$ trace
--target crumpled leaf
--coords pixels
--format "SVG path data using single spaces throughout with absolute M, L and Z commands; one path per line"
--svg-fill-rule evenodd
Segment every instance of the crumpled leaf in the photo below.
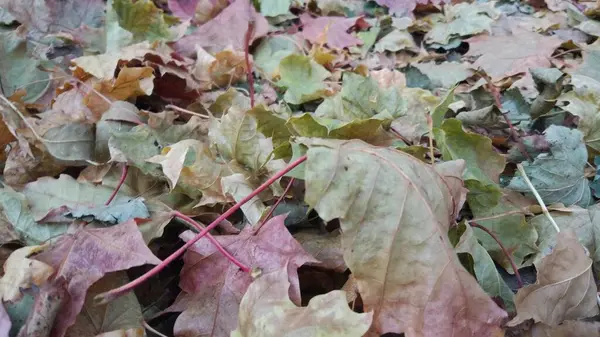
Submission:
M 184 254 L 184 267 L 181 272 L 180 287 L 184 290 L 170 311 L 183 311 L 175 323 L 174 332 L 175 336 L 199 335 L 228 336 L 235 328 L 241 298 L 252 282 L 250 275 L 241 271 L 219 252 L 208 239 L 202 238 Z M 300 304 L 300 293 L 297 269 L 306 262 L 316 262 L 289 233 L 284 224 L 285 214 L 272 218 L 261 227 L 258 233 L 254 233 L 252 227 L 248 226 L 238 235 L 222 235 L 214 238 L 244 264 L 260 268 L 263 274 L 269 273 L 282 268 L 287 268 L 287 278 L 291 285 L 289 291 L 290 297 L 294 303 Z M 188 230 L 180 236 L 185 240 L 189 240 L 195 235 Z
M 199 141 L 192 139 L 187 139 L 163 148 L 160 155 L 156 155 L 145 160 L 152 163 L 160 164 L 165 175 L 169 183 L 171 190 L 177 185 L 181 171 L 185 165 L 190 149 L 194 150 L 196 146 L 201 145 Z
M 461 178 L 465 163 L 458 161 L 437 165 L 438 169 L 445 169 L 444 177 L 411 155 L 387 148 L 376 148 L 360 141 L 338 141 L 300 138 L 300 142 L 309 146 L 305 172 L 306 190 L 305 200 L 325 221 L 340 218 L 344 258 L 355 278 L 366 311 L 374 310 L 374 330 L 378 333 L 407 332 L 411 335 L 445 335 L 450 331 L 459 336 L 479 336 L 493 334 L 506 314 L 491 301 L 474 279 L 460 264 L 447 237 L 447 231 L 464 199 L 464 191 Z M 364 232 L 366 224 L 371 230 Z
M 298 307 L 288 298 L 288 289 L 290 285 L 286 269 L 280 269 L 270 273 L 262 275 L 250 285 L 240 304 L 240 315 L 237 329 L 231 333 L 231 337 L 286 336 L 306 335 L 317 336 L 363 336 L 370 327 L 373 316 L 372 312 L 360 314 L 354 312 L 348 307 L 344 291 L 335 290 L 323 295 L 319 295 L 312 298 L 306 307 Z
M 434 43 L 441 44 L 448 44 L 452 38 L 463 37 L 473 35 L 487 31 L 491 31 L 491 26 L 494 21 L 499 15 L 499 14 L 490 3 L 477 3 L 473 4 L 467 3 L 460 3 L 455 5 L 450 5 L 444 6 L 444 16 L 432 25 L 432 29 L 425 35 L 425 41 L 430 44 Z
M 388 7 L 390 11 L 394 13 L 403 14 L 412 13 L 412 12 L 418 4 L 421 5 L 425 5 L 430 3 L 434 5 L 439 6 L 444 3 L 448 3 L 451 1 L 445 0 L 375 0 L 379 5 L 383 6 Z
M 140 219 L 148 219 L 150 215 L 143 198 L 137 198 L 122 202 L 113 202 L 109 205 L 96 207 L 77 207 L 69 210 L 64 214 L 74 218 L 83 219 L 89 222 L 95 220 L 113 224 L 123 223 L 129 220 Z
M 518 291 L 515 300 L 517 315 L 507 325 L 513 326 L 529 319 L 554 327 L 566 320 L 575 320 L 590 317 L 596 315 L 600 312 L 597 305 L 596 296 L 596 288 L 592 271 L 592 262 L 572 231 L 562 231 L 557 234 L 557 244 L 552 253 L 541 260 L 536 269 L 538 273 L 536 284 L 524 287 Z
M 303 28 L 302 33 L 304 38 L 315 44 L 327 44 L 330 48 L 341 49 L 362 44 L 361 40 L 347 33 L 350 28 L 354 26 L 359 18 L 332 17 L 324 16 L 313 18 L 309 14 L 305 13 L 300 18 Z
M 326 88 L 325 84 L 323 81 L 331 75 L 326 69 L 308 57 L 302 55 L 292 54 L 282 59 L 279 65 L 280 80 L 276 84 L 288 88 L 283 98 L 288 102 L 294 104 L 300 104 L 322 97 Z
M 369 77 L 365 77 L 351 72 L 344 73 L 341 92 L 330 98 L 326 98 L 324 102 L 320 104 L 314 114 L 318 117 L 322 117 L 341 120 L 347 122 L 352 122 L 358 119 L 367 119 L 376 116 L 385 116 L 389 118 L 395 118 L 400 116 L 405 112 L 406 104 L 396 88 L 390 88 L 384 89 L 380 88 L 375 80 Z
M 43 243 L 64 233 L 67 229 L 67 225 L 63 224 L 44 225 L 37 223 L 31 210 L 29 209 L 30 205 L 26 197 L 22 194 L 15 191 L 8 186 L 4 186 L 0 191 L 0 204 L 6 217 L 11 223 L 22 239 L 28 245 L 37 245 Z
M 456 253 L 468 253 L 472 256 L 474 263 L 474 271 L 477 279 L 482 288 L 489 296 L 501 298 L 508 312 L 515 312 L 514 297 L 513 292 L 503 279 L 496 268 L 493 260 L 483 246 L 479 243 L 474 231 L 470 225 L 466 224 L 464 226 L 465 230 L 455 248 Z
M 118 287 L 123 285 L 129 281 L 126 272 L 117 272 L 106 275 L 92 285 L 88 290 L 82 309 L 85 313 L 78 315 L 74 324 L 67 330 L 66 337 L 97 336 L 110 335 L 105 333 L 117 330 L 136 329 L 134 328 L 142 329 L 141 334 L 131 335 L 118 335 L 125 337 L 144 336 L 142 324 L 143 317 L 142 310 L 134 293 L 130 292 L 106 304 L 100 305 L 94 304 L 94 296 Z
M 258 14 L 248 0 L 239 0 L 232 3 L 215 17 L 202 25 L 192 33 L 180 39 L 174 44 L 174 48 L 183 55 L 190 56 L 196 52 L 196 46 L 200 46 L 210 52 L 217 52 L 229 46 L 236 50 L 243 50 L 245 45 L 245 37 L 249 21 L 252 21 L 254 25 L 253 34 L 249 43 L 267 34 L 268 28 L 268 22 L 262 15 Z
M 545 130 L 546 139 L 550 145 L 550 153 L 544 153 L 537 156 L 533 163 L 522 162 L 524 169 L 532 183 L 546 204 L 561 203 L 568 205 L 577 205 L 586 208 L 591 202 L 591 194 L 588 181 L 584 175 L 584 170 L 587 160 L 587 152 L 581 131 L 572 130 L 562 126 L 552 125 Z M 507 188 L 526 193 L 532 199 L 533 195 L 522 176 L 514 176 Z
M 36 260 L 46 263 L 57 270 L 54 279 L 63 279 L 68 283 L 64 285 L 68 296 L 59 308 L 61 314 L 57 316 L 52 329 L 53 334 L 63 336 L 68 327 L 75 323 L 76 317 L 82 308 L 88 288 L 107 273 L 126 269 L 145 264 L 157 264 L 162 261 L 156 258 L 145 244 L 135 222 L 132 220 L 112 227 L 97 229 L 86 227 L 80 229 L 71 235 L 62 236 L 59 240 L 44 252 L 36 256 Z
M 22 298 L 22 290 L 29 289 L 34 285 L 40 287 L 54 272 L 54 268 L 42 262 L 27 257 L 44 250 L 45 246 L 27 246 L 18 249 L 13 252 L 4 263 L 4 274 L 0 280 L 0 298 L 4 301 L 16 302 Z
M 146 160 L 161 153 L 162 144 L 158 140 L 149 127 L 143 125 L 124 132 L 114 132 L 108 142 L 111 159 L 110 161 L 126 163 L 129 165 L 133 165 L 140 169 L 143 173 L 155 176 L 160 176 L 161 170 L 158 164 L 147 162 Z
M 394 29 L 389 33 L 375 43 L 374 48 L 374 52 L 383 52 L 387 51 L 392 52 L 397 52 L 401 50 L 407 50 L 415 52 L 418 52 L 419 48 L 413 38 L 411 34 L 406 30 Z
M 236 202 L 238 202 L 250 194 L 254 189 L 243 174 L 236 173 L 225 177 L 221 179 L 221 183 L 224 193 L 231 195 Z M 259 197 L 255 196 L 245 204 L 240 207 L 250 225 L 255 225 L 258 223 L 267 207 L 262 202 Z
M 600 335 L 600 322 L 576 321 L 568 320 L 563 322 L 558 327 L 552 327 L 539 323 L 534 325 L 531 330 L 531 337 L 559 337 L 582 336 L 596 337 Z

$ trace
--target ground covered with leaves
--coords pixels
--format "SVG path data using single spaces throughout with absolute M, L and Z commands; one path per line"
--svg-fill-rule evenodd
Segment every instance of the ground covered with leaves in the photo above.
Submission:
M 0 0 L 0 161 L 3 171 L 0 193 L 0 337 L 175 336 L 404 336 L 408 337 L 563 336 L 600 336 L 600 315 L 597 283 L 600 267 L 600 77 L 600 3 L 565 0 L 494 1 L 426 0 Z

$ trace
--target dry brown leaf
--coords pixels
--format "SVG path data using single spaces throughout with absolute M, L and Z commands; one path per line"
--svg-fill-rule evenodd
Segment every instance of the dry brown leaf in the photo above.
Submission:
M 536 267 L 538 273 L 536 284 L 520 288 L 515 297 L 515 303 L 517 310 L 517 315 L 507 324 L 511 327 L 530 319 L 554 327 L 566 320 L 575 320 L 593 316 L 600 313 L 597 303 L 596 287 L 592 270 L 592 261 L 586 254 L 585 250 L 572 231 L 568 230 L 557 233 L 557 243 L 552 253 L 544 257 Z
M 310 231 L 301 231 L 295 234 L 294 237 L 303 247 L 307 252 L 318 260 L 318 263 L 309 263 L 309 265 L 313 265 L 343 273 L 347 268 L 346 264 L 343 259 L 343 253 L 341 245 L 341 239 L 339 231 L 328 233 L 320 233 L 319 230 L 314 230 Z
M 54 268 L 42 262 L 27 258 L 31 255 L 39 252 L 46 248 L 45 246 L 27 246 L 14 251 L 9 257 L 4 264 L 4 274 L 0 281 L 0 299 L 13 302 L 19 300 L 22 296 L 21 290 L 29 289 L 33 284 L 38 287 L 45 283 L 48 278 L 53 274 Z
M 600 322 L 572 321 L 566 321 L 556 327 L 552 327 L 539 323 L 534 325 L 529 333 L 531 337 L 600 337 Z

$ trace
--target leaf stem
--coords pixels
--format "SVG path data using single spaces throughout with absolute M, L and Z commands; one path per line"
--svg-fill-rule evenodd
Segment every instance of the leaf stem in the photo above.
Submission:
M 473 221 L 469 221 L 469 224 L 473 227 L 478 228 L 485 232 L 493 238 L 497 243 L 509 261 L 514 272 L 517 282 L 519 288 L 523 288 L 523 283 L 518 269 L 511 255 L 502 243 L 495 233 L 494 233 L 489 229 Z
M 244 54 L 246 66 L 247 76 L 247 80 L 249 88 L 250 104 L 251 108 L 254 108 L 255 104 L 254 91 L 254 81 L 252 71 L 252 66 L 250 62 L 249 51 L 252 36 L 254 28 L 254 23 L 251 16 L 251 20 L 248 23 L 248 27 L 245 35 L 244 46 Z M 252 6 L 250 3 L 250 7 Z
M 96 304 L 105 304 L 118 297 L 123 295 L 158 273 L 173 261 L 183 254 L 186 250 L 204 236 L 212 229 L 236 211 L 243 205 L 268 187 L 284 175 L 306 160 L 308 156 L 304 155 L 288 165 L 283 169 L 270 178 L 248 195 L 233 206 L 220 216 L 194 237 L 160 263 L 138 278 L 120 287 L 93 297 Z
M 557 224 L 553 218 L 550 214 L 542 198 L 530 180 L 522 164 L 517 164 L 517 168 L 525 182 L 531 191 L 534 195 L 539 205 L 542 209 L 542 211 L 548 220 L 550 221 L 557 233 L 559 233 L 560 229 Z
M 255 233 L 259 231 L 262 226 L 270 219 L 274 211 L 280 203 L 285 197 L 285 196 L 289 191 L 295 180 L 296 179 L 292 177 L 288 183 L 283 193 L 278 199 L 275 203 L 270 209 L 268 213 L 261 223 L 258 225 L 254 231 Z
M 122 163 L 122 171 L 119 182 L 106 202 L 105 205 L 109 205 L 116 196 L 119 190 L 123 184 L 128 174 L 128 166 L 126 163 Z
M 228 252 L 225 249 L 210 233 L 205 234 L 211 242 L 217 249 L 220 253 L 246 273 L 250 273 L 251 269 L 247 266 L 238 260 L 232 255 Z M 175 217 L 191 225 L 201 231 L 205 228 L 190 217 L 178 211 L 173 211 L 172 214 Z

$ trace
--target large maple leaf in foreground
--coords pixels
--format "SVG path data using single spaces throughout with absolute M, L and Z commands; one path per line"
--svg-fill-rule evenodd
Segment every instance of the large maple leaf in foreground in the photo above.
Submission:
M 184 256 L 184 267 L 181 272 L 180 287 L 184 290 L 169 311 L 183 311 L 176 321 L 174 328 L 174 336 L 228 336 L 235 329 L 241 299 L 252 282 L 251 276 L 234 265 L 220 253 L 208 239 L 203 238 L 191 247 Z M 303 249 L 300 243 L 295 240 L 284 225 L 285 215 L 273 217 L 256 232 L 254 227 L 248 226 L 238 235 L 224 235 L 215 237 L 227 250 L 239 260 L 249 266 L 260 268 L 262 273 L 268 273 L 286 267 L 290 285 L 289 295 L 294 303 L 300 304 L 300 290 L 297 269 L 306 262 L 318 262 Z M 186 242 L 195 235 L 188 230 L 180 235 Z
M 404 332 L 407 337 L 426 336 L 491 336 L 500 331 L 499 325 L 506 315 L 485 293 L 470 274 L 463 268 L 448 239 L 447 232 L 463 202 L 465 190 L 461 179 L 465 164 L 462 160 L 436 164 L 435 169 L 408 154 L 388 148 L 379 148 L 357 140 L 343 141 L 304 138 L 299 141 L 309 146 L 305 175 L 307 203 L 315 208 L 325 221 L 339 217 L 342 231 L 342 244 L 345 260 L 355 279 L 364 304 L 365 311 L 374 311 L 374 329 L 380 334 L 391 332 L 398 333 Z

